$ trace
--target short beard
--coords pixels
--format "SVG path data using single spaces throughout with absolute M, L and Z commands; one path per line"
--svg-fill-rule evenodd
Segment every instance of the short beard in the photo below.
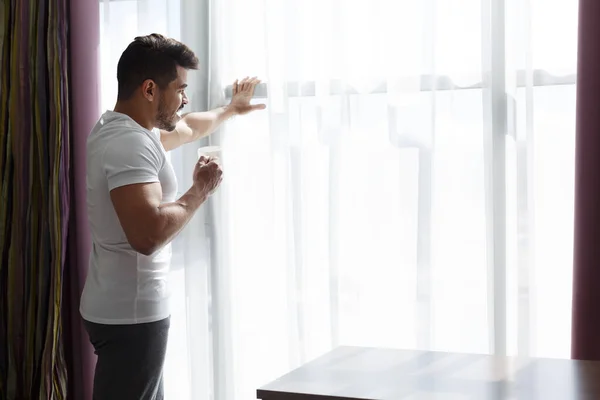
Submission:
M 172 115 L 168 114 L 164 106 L 164 102 L 161 100 L 158 107 L 158 112 L 156 120 L 156 127 L 163 130 L 169 131 L 173 131 L 176 127 L 176 122 L 173 122 Z

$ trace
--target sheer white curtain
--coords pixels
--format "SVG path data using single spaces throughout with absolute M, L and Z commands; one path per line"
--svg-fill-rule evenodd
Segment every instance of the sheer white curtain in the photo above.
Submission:
M 211 60 L 220 76 L 210 84 L 224 87 L 237 76 L 256 75 L 265 78 L 269 111 L 230 123 L 221 134 L 227 178 L 219 202 L 221 267 L 229 280 L 218 287 L 229 294 L 227 329 L 231 352 L 225 360 L 234 364 L 228 380 L 235 386 L 230 398 L 249 397 L 256 386 L 340 344 L 559 357 L 569 357 L 570 330 L 573 176 L 577 4 L 568 0 L 363 1 L 319 0 L 298 2 L 275 0 L 224 0 L 212 2 L 212 19 L 215 48 Z
M 572 249 L 577 1 L 565 0 L 302 0 L 155 0 L 104 1 L 103 62 L 103 91 L 114 98 L 115 61 L 126 44 L 137 34 L 156 31 L 180 38 L 197 50 L 204 68 L 191 77 L 192 109 L 204 109 L 225 103 L 233 79 L 256 74 L 266 82 L 257 91 L 269 105 L 267 111 L 232 120 L 211 141 L 222 146 L 226 180 L 218 193 L 176 241 L 173 271 L 173 318 L 166 372 L 167 398 L 253 399 L 255 388 L 336 346 L 357 345 L 556 357 L 569 357 Z M 197 145 L 172 154 L 182 189 L 187 187 Z

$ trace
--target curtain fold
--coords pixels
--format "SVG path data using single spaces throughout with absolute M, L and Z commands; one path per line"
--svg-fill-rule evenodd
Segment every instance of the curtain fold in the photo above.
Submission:
M 50 0 L 31 2 L 5 0 L 3 4 L 3 61 L 0 101 L 0 169 L 1 189 L 0 222 L 2 231 L 0 237 L 0 367 L 0 398 L 65 399 L 67 392 L 67 374 L 64 356 L 64 342 L 61 315 L 63 280 L 71 199 L 70 164 L 70 129 L 67 0 Z
M 600 160 L 600 115 L 597 111 L 597 106 L 600 101 L 600 50 L 596 39 L 600 33 L 600 3 L 593 0 L 580 0 L 579 27 L 577 117 L 576 190 L 574 276 L 573 299 L 573 334 L 572 357 L 576 359 L 600 360 L 600 315 L 598 311 L 598 294 L 600 290 L 600 272 L 598 265 L 600 258 L 600 247 L 597 242 L 600 237 L 600 187 L 599 182 Z
M 64 279 L 63 329 L 67 345 L 65 352 L 69 377 L 68 393 L 70 398 L 80 400 L 91 400 L 95 359 L 93 348 L 88 339 L 79 311 L 80 298 L 88 268 L 91 243 L 88 225 L 86 199 L 86 143 L 88 135 L 100 116 L 99 33 L 99 9 L 97 0 L 69 0 L 69 49 L 70 55 L 69 76 L 71 91 L 70 101 L 71 115 L 71 143 L 72 149 L 70 182 L 72 186 L 72 206 L 70 212 L 69 237 Z

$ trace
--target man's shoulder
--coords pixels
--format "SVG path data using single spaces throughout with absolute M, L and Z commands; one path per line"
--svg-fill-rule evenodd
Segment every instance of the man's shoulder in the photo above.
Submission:
M 138 137 L 141 141 L 144 136 L 147 136 L 147 131 L 128 117 L 110 115 L 104 114 L 98 121 L 92 131 L 90 136 L 94 136 L 100 139 L 108 138 L 113 136 L 116 137 Z
M 93 148 L 105 148 L 107 147 L 133 150 L 141 148 L 149 148 L 153 149 L 157 147 L 157 144 L 153 134 L 140 126 L 132 120 L 122 118 L 105 121 L 101 118 L 92 131 L 88 139 L 88 149 Z

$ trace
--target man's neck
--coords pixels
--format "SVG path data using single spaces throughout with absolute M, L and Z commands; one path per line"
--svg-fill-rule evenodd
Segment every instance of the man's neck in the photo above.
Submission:
M 124 114 L 131 118 L 141 126 L 148 130 L 153 130 L 154 126 L 152 119 L 147 116 L 139 106 L 130 101 L 117 101 L 113 111 Z

